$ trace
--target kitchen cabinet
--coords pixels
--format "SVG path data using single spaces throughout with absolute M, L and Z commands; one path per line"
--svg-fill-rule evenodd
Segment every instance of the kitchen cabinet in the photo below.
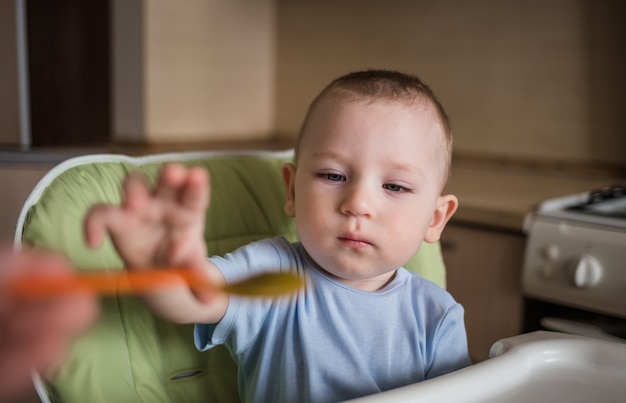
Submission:
M 512 336 L 520 333 L 522 318 L 521 274 L 525 241 L 524 233 L 508 230 L 474 225 L 456 221 L 452 221 L 444 231 L 441 240 L 444 260 L 447 268 L 447 289 L 465 309 L 465 320 L 471 357 L 476 362 L 486 359 L 492 344 L 499 339 Z

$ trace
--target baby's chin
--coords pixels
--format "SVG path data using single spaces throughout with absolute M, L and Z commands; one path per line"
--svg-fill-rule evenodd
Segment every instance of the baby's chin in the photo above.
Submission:
M 321 269 L 326 275 L 341 283 L 356 289 L 364 291 L 377 291 L 383 288 L 392 281 L 395 276 L 396 270 L 389 271 L 382 274 L 378 273 L 375 275 L 362 273 L 348 272 L 340 272 L 332 273 L 326 270 Z

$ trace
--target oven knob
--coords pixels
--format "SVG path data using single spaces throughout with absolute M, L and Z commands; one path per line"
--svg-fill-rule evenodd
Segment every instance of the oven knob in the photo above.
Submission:
M 602 267 L 599 261 L 594 257 L 590 255 L 583 255 L 573 260 L 570 267 L 571 280 L 577 288 L 589 288 L 598 284 L 602 276 Z
M 539 271 L 540 276 L 545 280 L 549 281 L 553 279 L 557 271 L 556 263 L 558 258 L 560 254 L 560 249 L 556 244 L 552 243 L 547 243 L 541 250 L 541 254 L 544 262 L 542 266 Z
M 557 260 L 560 254 L 560 251 L 559 246 L 553 243 L 549 243 L 544 246 L 542 250 L 542 254 L 545 260 L 549 262 L 553 262 Z

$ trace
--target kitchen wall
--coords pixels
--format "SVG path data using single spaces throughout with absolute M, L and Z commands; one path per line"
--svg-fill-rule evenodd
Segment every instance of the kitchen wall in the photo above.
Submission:
M 0 164 L 0 202 L 0 247 L 13 241 L 17 220 L 23 205 L 33 188 L 38 182 L 53 165 L 47 164 L 6 164 Z
M 620 117 L 626 98 L 626 2 L 619 0 L 407 0 L 261 0 L 252 3 L 242 0 L 193 0 L 182 5 L 164 2 L 111 0 L 113 15 L 113 116 L 114 138 L 121 141 L 159 143 L 235 140 L 267 140 L 276 135 L 292 141 L 310 101 L 329 80 L 350 70 L 369 68 L 394 68 L 417 74 L 433 87 L 450 114 L 456 135 L 455 153 L 502 158 L 626 165 L 621 152 L 626 148 Z M 14 79 L 9 65 L 3 63 L 0 72 L 3 111 L 0 129 L 0 142 L 13 142 L 16 134 Z M 11 20 L 5 21 L 13 12 L 13 0 L 2 1 L 2 45 L 13 35 Z M 11 46 L 2 46 L 2 56 L 12 56 Z
M 273 134 L 275 74 L 275 0 L 197 0 L 182 2 L 111 0 L 113 12 L 113 135 L 116 140 L 131 142 L 164 143 L 227 140 L 266 139 Z
M 471 0 L 319 0 L 278 0 L 278 39 L 276 109 L 276 132 L 291 139 L 297 131 L 309 102 L 323 86 L 333 78 L 348 71 L 366 68 L 398 69 L 418 75 L 434 89 L 450 115 L 455 133 L 455 152 L 459 154 L 515 159 L 625 165 L 626 135 L 623 130 L 621 115 L 626 104 L 626 3 L 619 0 Z

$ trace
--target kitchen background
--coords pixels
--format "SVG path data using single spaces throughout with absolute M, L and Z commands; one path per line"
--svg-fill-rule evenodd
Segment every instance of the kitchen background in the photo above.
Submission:
M 626 136 L 622 125 L 626 95 L 626 2 L 619 0 L 247 0 L 188 0 L 183 2 L 113 0 L 37 2 L 0 0 L 0 181 L 1 191 L 0 239 L 11 240 L 18 212 L 30 189 L 48 168 L 67 155 L 100 150 L 133 153 L 194 148 L 282 148 L 291 146 L 309 102 L 329 80 L 348 71 L 366 68 L 393 68 L 416 74 L 430 84 L 451 116 L 455 137 L 453 173 L 449 188 L 460 197 L 461 209 L 442 240 L 448 272 L 448 289 L 465 305 L 471 352 L 476 359 L 484 359 L 492 341 L 518 332 L 520 319 L 519 274 L 524 247 L 523 216 L 544 198 L 585 191 L 626 177 Z M 26 10 L 29 42 L 30 116 L 20 119 L 18 74 L 19 12 Z

